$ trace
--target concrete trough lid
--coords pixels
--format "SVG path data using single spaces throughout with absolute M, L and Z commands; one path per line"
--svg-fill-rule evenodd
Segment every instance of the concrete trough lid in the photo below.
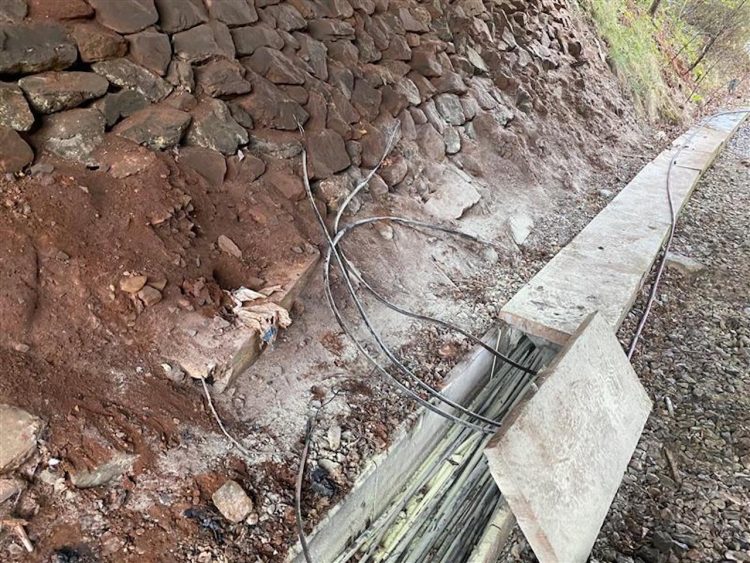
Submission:
M 629 311 L 669 232 L 671 222 L 666 190 L 666 180 L 671 160 L 677 158 L 670 175 L 673 199 L 677 212 L 682 209 L 703 172 L 707 170 L 726 141 L 745 119 L 748 113 L 715 116 L 702 127 L 689 130 L 674 141 L 673 146 L 663 152 L 643 169 L 602 211 L 525 286 L 502 309 L 500 315 L 503 320 L 530 335 L 541 337 L 558 344 L 564 344 L 592 311 L 598 311 L 613 330 L 618 328 Z
M 537 392 L 527 394 L 485 449 L 492 475 L 540 563 L 584 563 L 588 557 L 638 441 L 652 405 L 650 400 L 608 324 L 601 315 L 596 314 L 587 319 L 550 366 L 539 374 Z

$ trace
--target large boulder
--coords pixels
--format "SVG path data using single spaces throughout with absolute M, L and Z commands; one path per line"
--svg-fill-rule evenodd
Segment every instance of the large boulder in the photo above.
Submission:
M 299 124 L 304 125 L 309 117 L 308 112 L 301 106 L 269 81 L 256 75 L 253 79 L 253 94 L 233 99 L 230 103 L 233 112 L 238 109 L 248 114 L 257 125 L 283 130 L 297 131 Z
M 129 55 L 135 62 L 148 69 L 162 76 L 166 74 L 167 69 L 171 59 L 172 52 L 169 37 L 165 34 L 157 32 L 153 30 L 147 30 L 127 36 L 129 46 Z
M 76 24 L 72 27 L 71 34 L 78 48 L 80 55 L 82 61 L 88 63 L 115 58 L 123 57 L 127 53 L 128 45 L 124 38 L 118 34 L 102 26 L 95 22 L 82 22 Z
M 83 18 L 88 18 L 94 15 L 94 11 L 90 5 L 84 0 L 26 0 L 28 4 L 28 18 L 35 21 L 44 20 L 62 21 Z
M 258 15 L 255 9 L 254 3 L 246 0 L 204 0 L 210 16 L 212 18 L 220 21 L 231 27 L 246 25 L 258 21 Z
M 309 163 L 312 178 L 326 178 L 337 172 L 344 170 L 350 166 L 351 162 L 345 143 L 341 135 L 330 129 L 327 129 L 310 135 L 308 141 Z
M 216 99 L 205 99 L 192 112 L 193 118 L 186 136 L 186 144 L 195 145 L 214 150 L 226 155 L 234 154 L 239 146 L 249 143 L 248 132 L 235 121 L 225 103 Z
M 278 84 L 297 85 L 301 85 L 305 83 L 305 73 L 295 66 L 294 62 L 286 55 L 282 52 L 268 47 L 260 47 L 255 50 L 252 56 L 241 60 L 242 63 L 274 83 Z
M 0 82 L 0 126 L 9 127 L 17 131 L 26 131 L 30 129 L 34 122 L 34 117 L 24 96 L 20 88 L 14 84 Z
M 104 115 L 107 127 L 111 127 L 123 118 L 131 115 L 136 112 L 149 106 L 150 102 L 141 94 L 133 90 L 125 89 L 118 92 L 108 94 L 91 105 Z
M 34 160 L 34 154 L 31 148 L 20 136 L 17 132 L 9 127 L 0 125 L 0 152 L 0 174 L 19 172 Z M 5 427 L 0 434 L 0 441 L 5 431 Z
M 212 97 L 233 96 L 247 93 L 251 91 L 252 87 L 250 83 L 243 78 L 244 70 L 238 63 L 224 59 L 219 59 L 195 68 L 195 75 L 198 88 L 204 93 Z
M 215 151 L 201 147 L 193 146 L 186 146 L 180 148 L 178 161 L 181 166 L 194 171 L 204 178 L 211 186 L 218 186 L 223 182 L 227 169 L 226 159 L 219 153 Z
M 34 453 L 38 439 L 44 427 L 42 420 L 19 408 L 4 404 L 0 404 L 0 427 L 2 431 L 0 435 L 0 474 L 16 469 Z
M 203 24 L 188 30 L 178 33 L 173 36 L 173 46 L 175 55 L 180 59 L 192 63 L 200 63 L 213 57 L 226 56 L 228 46 L 223 44 L 216 32 L 220 27 L 207 24 Z M 228 40 L 231 42 L 231 33 Z
M 466 119 L 462 105 L 459 97 L 454 94 L 446 93 L 435 96 L 435 104 L 440 115 L 444 118 L 446 122 L 452 125 L 461 125 L 466 122 Z
M 34 110 L 40 113 L 47 114 L 75 107 L 88 100 L 103 96 L 107 91 L 109 84 L 106 78 L 91 72 L 77 72 L 49 72 L 23 78 L 19 80 L 19 86 L 24 92 Z
M 159 22 L 160 28 L 168 33 L 175 33 L 192 28 L 202 23 L 208 22 L 208 16 L 201 0 L 156 0 L 156 3 L 160 17 Z
M 4 0 L 0 5 L 0 23 L 18 23 L 23 20 L 27 13 L 27 7 L 26 0 Z
M 191 120 L 190 113 L 171 108 L 154 106 L 136 112 L 117 125 L 113 131 L 118 135 L 155 150 L 162 150 L 177 145 L 180 141 Z
M 103 116 L 98 110 L 90 108 L 84 109 L 77 108 L 48 116 L 43 120 L 41 129 L 34 135 L 34 142 L 43 148 L 63 158 L 86 162 L 91 153 L 104 140 L 105 121 Z
M 112 83 L 118 86 L 135 90 L 153 102 L 158 102 L 167 96 L 173 90 L 172 86 L 159 76 L 127 59 L 121 58 L 93 63 L 92 70 L 108 79 Z
M 97 20 L 103 25 L 120 33 L 126 34 L 138 32 L 156 23 L 160 17 L 155 8 L 153 0 L 89 0 L 90 5 L 95 9 Z
M 259 47 L 268 47 L 280 50 L 284 47 L 284 41 L 279 32 L 266 24 L 257 24 L 259 25 L 241 27 L 231 30 L 231 34 L 238 56 L 252 55 Z
M 25 74 L 67 68 L 77 60 L 77 47 L 59 24 L 34 22 L 25 24 L 0 24 L 0 74 Z

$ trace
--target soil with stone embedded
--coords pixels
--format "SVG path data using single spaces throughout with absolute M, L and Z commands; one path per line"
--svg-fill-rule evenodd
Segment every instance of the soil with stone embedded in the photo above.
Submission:
M 24 490 L 0 509 L 27 522 L 36 560 L 279 560 L 295 540 L 293 490 L 301 437 L 309 410 L 326 402 L 305 481 L 303 511 L 311 526 L 344 494 L 371 455 L 382 451 L 415 407 L 379 382 L 330 317 L 318 275 L 292 307 L 293 323 L 226 392 L 213 398 L 228 428 L 251 453 L 242 457 L 217 429 L 202 398 L 202 387 L 165 358 L 179 337 L 195 335 L 185 316 L 211 324 L 211 343 L 227 338 L 233 328 L 229 292 L 243 286 L 259 291 L 316 254 L 311 244 L 321 241 L 302 182 L 300 123 L 304 126 L 317 205 L 333 213 L 360 178 L 377 165 L 396 126 L 398 143 L 345 218 L 394 214 L 453 222 L 496 243 L 489 251 L 383 224 L 359 231 L 346 242 L 348 252 L 387 294 L 480 334 L 492 325 L 501 304 L 609 199 L 599 180 L 621 169 L 620 153 L 641 152 L 645 139 L 629 103 L 601 56 L 599 41 L 567 2 L 458 2 L 448 5 L 376 1 L 306 2 L 123 0 L 15 0 L 0 6 L 0 31 L 8 37 L 0 57 L 2 84 L 0 183 L 0 400 L 40 416 L 47 426 L 37 455 L 18 471 Z M 437 385 L 469 345 L 464 339 L 375 311 L 376 321 L 424 378 Z M 216 510 L 211 497 L 229 478 L 238 482 L 254 506 L 243 523 L 231 524 Z M 0 538 L 3 559 L 28 558 L 14 534 Z M 622 177 L 627 180 L 639 167 L 634 159 Z M 229 360 L 207 353 L 208 366 Z M 342 296 L 341 278 L 334 276 L 336 294 Z M 32 110 L 25 96 L 40 98 Z M 513 228 L 510 217 L 527 219 Z

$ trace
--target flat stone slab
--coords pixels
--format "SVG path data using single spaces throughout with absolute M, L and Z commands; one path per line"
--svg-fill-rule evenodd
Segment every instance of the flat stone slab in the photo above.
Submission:
M 746 117 L 747 112 L 720 116 L 709 121 L 705 126 L 689 130 L 674 141 L 673 146 L 663 152 L 643 169 L 594 219 L 502 308 L 501 319 L 531 335 L 542 337 L 558 344 L 564 344 L 592 311 L 598 311 L 613 330 L 618 328 L 629 311 L 669 232 L 671 221 L 666 189 L 666 181 L 671 161 L 675 161 L 670 173 L 672 197 L 677 213 L 683 208 L 703 172 L 707 170 L 726 141 Z
M 598 313 L 587 319 L 550 366 L 541 372 L 538 378 L 538 390 L 519 405 L 485 449 L 491 472 L 540 563 L 584 563 L 588 557 L 638 441 L 652 405 L 607 321 Z

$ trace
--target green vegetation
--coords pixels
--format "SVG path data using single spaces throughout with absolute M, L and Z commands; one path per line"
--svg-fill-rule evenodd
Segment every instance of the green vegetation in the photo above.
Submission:
M 607 44 L 610 65 L 630 89 L 637 107 L 651 119 L 662 117 L 672 119 L 677 113 L 665 80 L 664 70 L 667 66 L 667 61 L 655 38 L 654 25 L 644 6 L 624 0 L 584 0 L 583 5 L 589 12 L 601 35 Z
M 581 6 L 589 13 L 601 36 L 607 44 L 608 61 L 632 93 L 636 106 L 650 119 L 665 118 L 671 120 L 677 119 L 681 108 L 690 103 L 705 106 L 735 92 L 750 77 L 750 58 L 748 48 L 750 40 L 750 0 L 580 0 Z

